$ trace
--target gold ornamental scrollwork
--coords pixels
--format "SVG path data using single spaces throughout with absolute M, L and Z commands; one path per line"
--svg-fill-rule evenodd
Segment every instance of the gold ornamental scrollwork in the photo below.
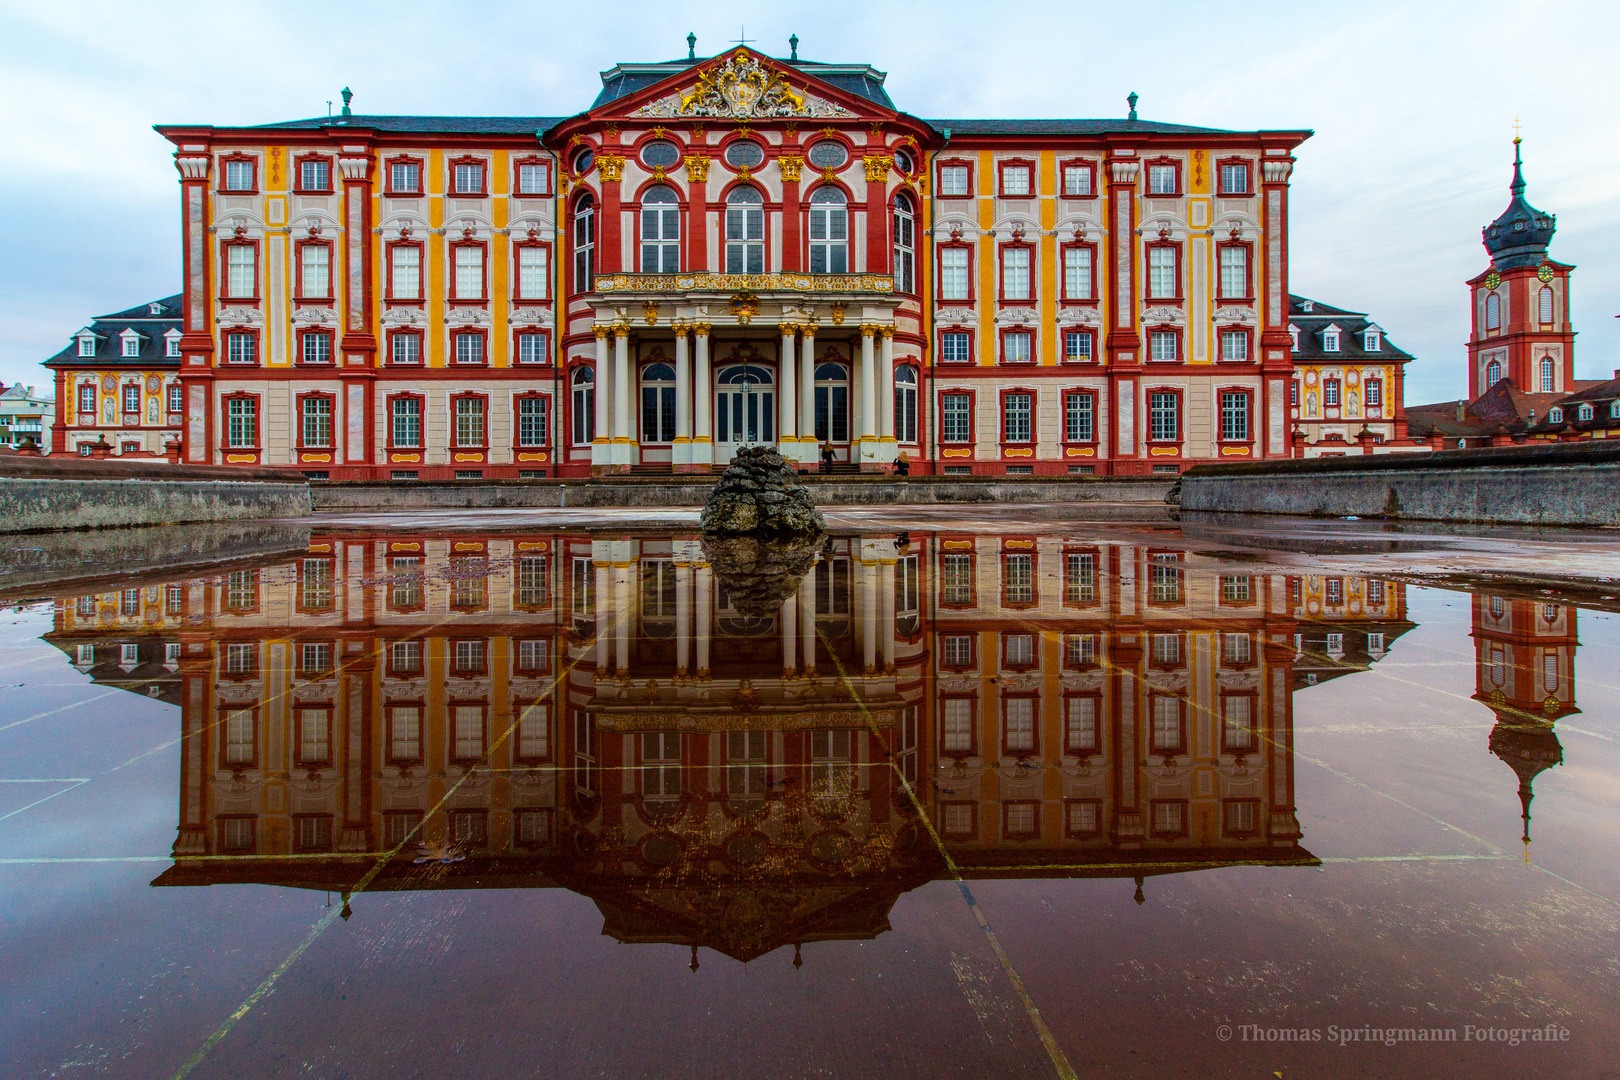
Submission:
M 688 324 L 694 336 L 705 337 L 709 336 L 712 327 L 710 323 L 705 321 L 695 321 Z M 700 669 L 699 676 L 702 677 L 707 675 L 707 669 Z
M 863 157 L 866 179 L 870 182 L 882 182 L 887 180 L 888 174 L 892 166 L 892 159 L 885 154 Z
M 846 305 L 841 302 L 836 302 L 831 305 L 831 317 L 832 321 L 835 326 L 842 326 L 845 320 L 846 312 Z
M 658 317 L 659 309 L 657 303 L 648 303 L 644 305 L 644 321 L 649 326 L 656 325 Z
M 685 159 L 688 181 L 692 183 L 706 182 L 711 161 L 708 156 L 688 154 Z
M 782 337 L 787 338 L 794 337 L 799 329 L 797 324 L 789 322 L 783 322 L 778 324 L 779 331 Z
M 751 292 L 743 291 L 734 294 L 731 300 L 731 306 L 733 313 L 744 326 L 748 325 L 759 310 L 759 299 Z
M 874 337 L 879 335 L 883 328 L 880 324 L 863 322 L 860 326 L 860 333 L 862 337 Z
M 596 157 L 596 166 L 603 181 L 617 182 L 622 180 L 625 159 L 619 155 L 604 155 Z
M 756 292 L 789 291 L 823 293 L 893 293 L 894 285 L 892 276 L 877 274 L 808 274 L 802 273 L 744 274 L 691 273 L 663 274 L 618 273 L 599 276 L 595 283 L 597 292 L 605 293 L 714 291 L 719 292 Z
M 803 158 L 797 155 L 783 155 L 777 159 L 783 181 L 797 182 L 800 180 L 803 163 Z

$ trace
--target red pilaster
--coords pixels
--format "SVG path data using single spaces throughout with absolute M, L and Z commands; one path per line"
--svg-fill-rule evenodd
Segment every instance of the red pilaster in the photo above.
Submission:
M 1259 419 L 1261 456 L 1280 456 L 1287 453 L 1286 440 L 1289 427 L 1289 386 L 1292 376 L 1292 338 L 1288 331 L 1288 183 L 1295 160 L 1285 147 L 1266 146 L 1262 163 L 1263 273 L 1260 298 L 1262 397 Z
M 1109 419 L 1106 434 L 1112 473 L 1127 473 L 1140 471 L 1139 448 L 1143 442 L 1140 411 L 1141 340 L 1137 328 L 1137 222 L 1136 187 L 1140 166 L 1133 150 L 1115 150 L 1105 164 L 1108 183 L 1108 245 L 1105 259 L 1107 290 L 1105 305 L 1110 314 L 1106 346 L 1109 400 L 1103 412 Z
M 182 179 L 183 282 L 182 297 L 181 378 L 185 406 L 181 436 L 185 462 L 203 464 L 211 461 L 214 442 L 213 365 L 214 351 L 210 263 L 209 223 L 211 219 L 208 188 L 211 159 L 206 144 L 184 144 L 174 157 Z

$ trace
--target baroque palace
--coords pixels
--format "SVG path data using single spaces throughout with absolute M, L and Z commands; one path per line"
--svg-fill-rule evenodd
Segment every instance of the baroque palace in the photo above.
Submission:
M 298 466 L 316 478 L 477 479 L 711 470 L 744 444 L 769 443 L 809 467 L 828 446 L 842 468 L 882 472 L 903 454 L 923 473 L 1047 474 L 1176 472 L 1192 462 L 1290 455 L 1292 422 L 1320 396 L 1294 387 L 1288 280 L 1288 183 L 1303 131 L 1227 131 L 1138 120 L 1082 120 L 920 120 L 897 110 L 871 66 L 800 61 L 735 48 L 715 58 L 614 66 L 589 110 L 567 118 L 343 115 L 241 128 L 165 125 L 181 176 L 184 269 L 177 357 L 158 384 L 158 428 L 173 424 L 186 462 Z M 1393 440 L 1401 354 L 1355 356 L 1356 410 L 1321 407 L 1352 438 L 1369 423 Z M 62 428 L 77 426 L 75 387 L 61 386 Z

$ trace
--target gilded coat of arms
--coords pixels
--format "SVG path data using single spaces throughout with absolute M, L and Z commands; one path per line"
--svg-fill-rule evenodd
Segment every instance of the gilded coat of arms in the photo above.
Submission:
M 752 119 L 798 117 L 854 117 L 853 113 L 832 102 L 812 95 L 796 93 L 781 71 L 766 65 L 758 58 L 746 52 L 739 52 L 726 63 L 699 71 L 697 83 L 688 92 L 671 94 L 633 111 L 633 117 L 709 117 L 747 120 Z

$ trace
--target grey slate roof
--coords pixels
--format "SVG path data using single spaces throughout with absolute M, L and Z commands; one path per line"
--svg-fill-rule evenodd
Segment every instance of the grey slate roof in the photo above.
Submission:
M 830 64 L 808 61 L 773 58 L 774 62 L 793 69 L 827 84 L 891 110 L 896 108 L 883 87 L 883 74 L 863 65 Z M 602 74 L 604 87 L 590 107 L 594 109 L 640 91 L 686 69 L 709 62 L 713 57 L 690 59 L 686 58 L 649 65 L 622 65 Z
M 259 125 L 263 128 L 286 130 L 316 130 L 329 129 L 340 131 L 345 127 L 372 129 L 380 132 L 533 135 L 547 131 L 565 118 L 528 116 L 508 117 L 407 116 L 395 115 L 352 115 L 348 117 L 321 117 Z
M 1097 119 L 926 119 L 926 123 L 938 130 L 950 129 L 952 136 L 997 135 L 1087 135 L 1110 134 L 1234 134 L 1230 130 L 1138 120 L 1101 118 Z
M 166 331 L 181 329 L 181 294 L 176 294 L 159 300 L 138 305 L 120 312 L 95 317 L 89 327 L 97 336 L 95 356 L 83 357 L 79 355 L 77 331 L 67 347 L 44 362 L 45 366 L 146 367 L 160 366 L 179 367 L 179 358 L 166 356 Z M 124 357 L 121 333 L 131 328 L 141 335 L 139 356 Z M 150 303 L 161 305 L 162 315 L 150 314 Z
M 1413 356 L 1390 342 L 1387 332 L 1381 335 L 1381 351 L 1369 352 L 1364 347 L 1363 331 L 1377 325 L 1364 314 L 1290 294 L 1289 324 L 1299 329 L 1299 348 L 1292 353 L 1293 360 L 1329 363 L 1390 362 L 1398 363 L 1413 360 Z M 1322 349 L 1322 332 L 1331 324 L 1341 330 L 1338 352 L 1327 352 Z M 1303 309 L 1306 303 L 1313 305 L 1309 313 Z

